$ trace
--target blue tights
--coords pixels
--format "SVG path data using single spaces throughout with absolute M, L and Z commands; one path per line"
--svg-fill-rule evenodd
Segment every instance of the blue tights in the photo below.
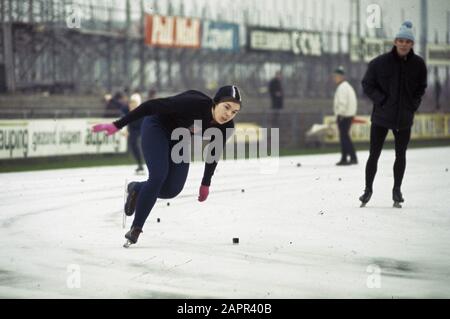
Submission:
M 176 141 L 171 141 L 170 134 L 163 124 L 158 116 L 149 116 L 144 119 L 141 129 L 142 149 L 144 157 L 149 173 L 149 177 L 147 181 L 135 184 L 135 190 L 139 193 L 137 199 L 135 217 L 132 225 L 142 228 L 155 203 L 158 198 L 164 199 L 173 198 L 179 194 L 183 188 L 189 171 L 189 163 L 174 163 L 171 158 L 171 150 Z

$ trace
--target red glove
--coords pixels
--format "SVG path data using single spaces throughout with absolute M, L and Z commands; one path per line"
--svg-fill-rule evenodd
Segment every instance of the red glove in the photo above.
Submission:
M 97 132 L 106 131 L 106 135 L 111 135 L 115 133 L 119 130 L 114 124 L 110 123 L 106 124 L 98 124 L 93 126 L 92 130 L 93 132 Z
M 209 194 L 209 186 L 201 185 L 199 191 L 198 201 L 202 202 L 206 200 Z

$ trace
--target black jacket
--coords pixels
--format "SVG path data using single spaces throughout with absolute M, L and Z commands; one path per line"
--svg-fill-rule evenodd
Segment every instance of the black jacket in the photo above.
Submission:
M 124 104 L 116 98 L 112 98 L 106 105 L 105 114 L 104 112 L 104 117 L 114 117 L 121 116 L 127 113 L 128 113 L 128 105 Z
M 374 106 L 371 118 L 372 123 L 391 129 L 401 129 L 410 128 L 413 124 L 414 114 L 419 107 L 427 85 L 427 70 L 424 62 L 422 58 L 415 54 L 413 50 L 403 59 L 398 56 L 395 45 L 391 52 L 381 55 L 370 62 L 366 73 L 362 81 L 364 93 L 372 100 Z
M 281 82 L 282 81 L 277 78 L 273 78 L 269 83 L 269 93 L 272 98 L 281 98 L 283 95 L 283 91 Z
M 117 121 L 113 122 L 116 127 L 120 129 L 129 124 L 146 116 L 154 115 L 158 115 L 164 125 L 170 133 L 177 128 L 182 127 L 187 128 L 194 132 L 194 120 L 201 120 L 202 132 L 203 137 L 206 130 L 213 127 L 217 128 L 221 131 L 223 138 L 223 148 L 225 148 L 226 141 L 234 132 L 234 121 L 232 120 L 223 124 L 214 123 L 211 110 L 214 103 L 211 98 L 199 91 L 190 90 L 171 97 L 148 100 L 126 115 Z M 208 152 L 202 181 L 202 185 L 209 186 L 213 175 L 217 165 L 217 161 L 210 158 Z M 220 153 L 216 153 L 215 147 L 211 152 L 213 156 L 219 157 L 223 150 L 216 150 Z M 214 139 L 214 136 L 212 136 L 211 143 Z
M 269 83 L 269 93 L 271 97 L 272 103 L 272 108 L 277 109 L 282 109 L 283 107 L 283 90 L 281 80 L 277 78 L 273 78 Z

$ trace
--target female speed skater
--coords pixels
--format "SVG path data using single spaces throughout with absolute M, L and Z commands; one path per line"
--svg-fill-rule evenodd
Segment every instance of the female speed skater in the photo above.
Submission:
M 141 139 L 143 155 L 149 172 L 149 179 L 144 182 L 132 182 L 128 184 L 127 189 L 128 194 L 124 209 L 126 215 L 130 216 L 135 213 L 131 228 L 125 235 L 126 241 L 124 248 L 136 243 L 146 220 L 158 198 L 167 199 L 176 197 L 183 188 L 189 171 L 189 162 L 176 160 L 172 157 L 172 149 L 180 140 L 172 140 L 171 133 L 178 128 L 189 129 L 190 134 L 200 132 L 194 121 L 201 124 L 201 136 L 209 128 L 215 128 L 219 129 L 223 138 L 222 149 L 214 149 L 211 153 L 214 157 L 213 161 L 207 159 L 199 191 L 198 201 L 202 202 L 206 200 L 209 194 L 209 188 L 220 154 L 215 152 L 222 152 L 227 139 L 231 136 L 234 130 L 234 124 L 233 119 L 241 108 L 241 95 L 239 89 L 233 85 L 220 87 L 212 99 L 200 91 L 190 90 L 171 97 L 148 100 L 126 115 L 112 123 L 98 124 L 93 127 L 94 132 L 104 131 L 108 135 L 112 135 L 131 122 L 144 118 L 141 129 Z M 213 135 L 211 142 L 215 139 Z

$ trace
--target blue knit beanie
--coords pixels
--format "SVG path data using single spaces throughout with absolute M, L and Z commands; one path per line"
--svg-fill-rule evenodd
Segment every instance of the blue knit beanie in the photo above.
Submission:
M 405 21 L 400 28 L 400 29 L 395 38 L 398 39 L 398 38 L 411 40 L 411 41 L 415 42 L 415 39 L 412 28 L 412 23 L 409 21 Z

